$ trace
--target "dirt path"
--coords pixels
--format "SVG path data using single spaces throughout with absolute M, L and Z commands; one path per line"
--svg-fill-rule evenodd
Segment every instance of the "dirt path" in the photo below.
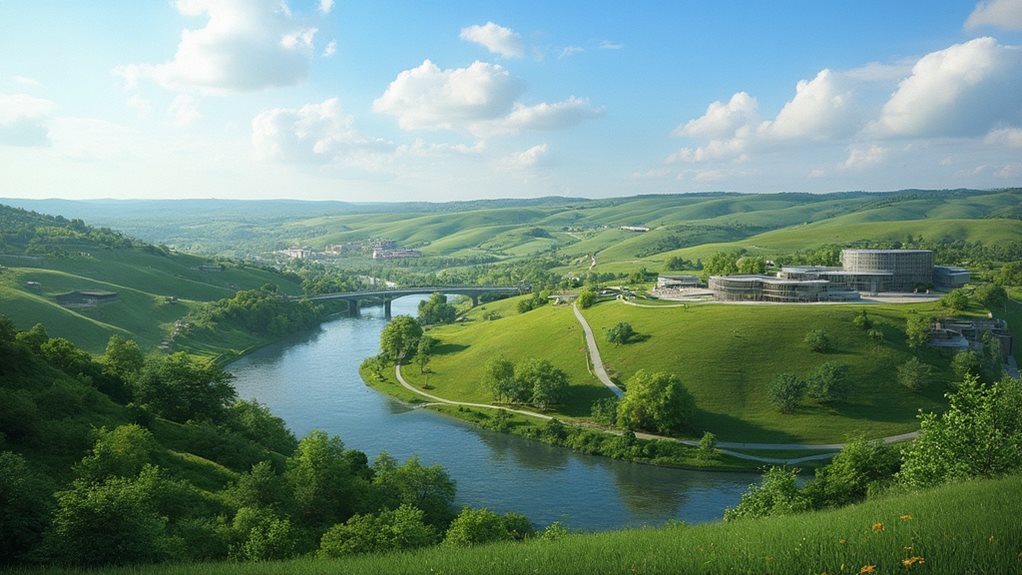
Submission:
M 593 332 L 586 320 L 579 310 L 577 304 L 573 303 L 572 307 L 576 318 L 580 324 L 584 332 L 586 342 L 591 360 L 592 370 L 597 379 L 607 387 L 613 393 L 618 397 L 623 397 L 624 391 L 620 388 L 611 380 L 604 367 L 595 339 Z

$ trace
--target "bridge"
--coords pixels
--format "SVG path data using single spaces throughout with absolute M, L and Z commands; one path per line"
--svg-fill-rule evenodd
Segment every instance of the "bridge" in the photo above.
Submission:
M 471 298 L 473 306 L 478 305 L 480 296 L 493 295 L 505 297 L 527 293 L 531 290 L 524 286 L 427 286 L 419 287 L 396 288 L 320 294 L 304 298 L 310 301 L 319 301 L 342 300 L 349 302 L 349 307 L 354 313 L 358 313 L 362 300 L 384 300 L 386 317 L 391 316 L 391 302 L 401 297 L 412 295 L 426 295 L 438 292 L 449 295 L 463 295 Z

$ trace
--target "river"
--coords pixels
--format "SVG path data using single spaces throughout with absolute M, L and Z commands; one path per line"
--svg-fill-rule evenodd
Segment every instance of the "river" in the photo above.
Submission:
M 315 428 L 340 436 L 348 447 L 363 451 L 372 459 L 383 450 L 401 460 L 417 454 L 424 465 L 442 464 L 457 483 L 457 504 L 523 513 L 540 526 L 559 520 L 571 529 L 590 531 L 659 524 L 673 518 L 695 523 L 719 519 L 725 507 L 734 505 L 748 485 L 759 480 L 758 474 L 678 470 L 591 456 L 515 436 L 488 431 L 426 409 L 413 409 L 364 385 L 357 371 L 363 359 L 379 352 L 379 336 L 386 323 L 382 307 L 364 307 L 359 318 L 341 317 L 324 323 L 318 330 L 267 346 L 229 365 L 236 378 L 234 384 L 241 398 L 258 400 L 283 419 L 299 438 Z M 414 314 L 420 297 L 406 297 L 393 302 L 393 314 Z

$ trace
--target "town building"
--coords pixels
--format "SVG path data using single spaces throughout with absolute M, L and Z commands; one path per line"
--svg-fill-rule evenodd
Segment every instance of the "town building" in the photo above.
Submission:
M 114 303 L 119 301 L 119 295 L 115 292 L 98 290 L 86 291 L 80 291 L 76 290 L 71 292 L 55 296 L 56 302 L 65 307 L 93 307 L 99 305 Z
M 700 283 L 699 278 L 694 275 L 659 275 L 657 279 L 657 288 L 678 288 L 699 287 Z

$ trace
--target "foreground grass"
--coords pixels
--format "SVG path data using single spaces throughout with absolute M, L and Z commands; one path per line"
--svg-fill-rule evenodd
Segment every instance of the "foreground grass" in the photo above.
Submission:
M 1016 476 L 947 486 L 927 491 L 887 497 L 837 510 L 732 523 L 570 535 L 559 540 L 482 546 L 468 549 L 441 547 L 415 552 L 335 560 L 301 559 L 292 561 L 249 564 L 212 563 L 109 569 L 102 573 L 130 574 L 135 573 L 215 575 L 281 573 L 308 575 L 332 573 L 465 573 L 508 574 L 531 573 L 587 574 L 596 573 L 809 573 L 1016 573 L 1022 570 L 1022 533 L 1016 520 L 1022 511 L 1022 478 Z

